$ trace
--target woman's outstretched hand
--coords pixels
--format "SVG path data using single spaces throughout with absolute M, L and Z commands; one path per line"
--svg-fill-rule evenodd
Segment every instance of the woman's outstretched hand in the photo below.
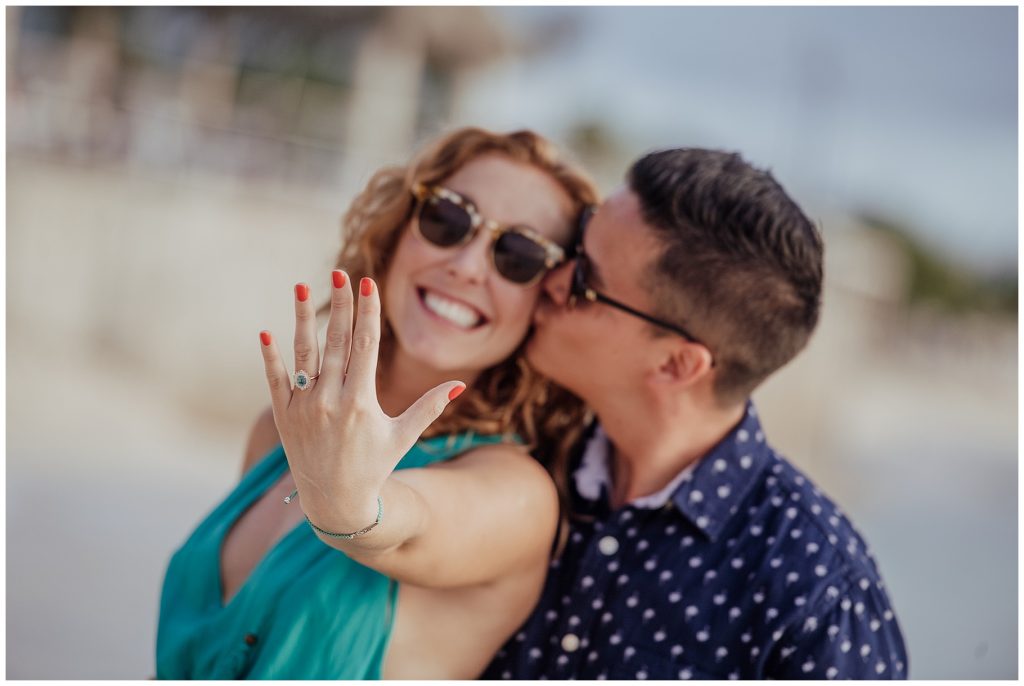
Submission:
M 266 331 L 259 333 L 274 417 L 300 497 L 301 506 L 309 519 L 328 531 L 342 533 L 355 532 L 376 521 L 379 494 L 396 465 L 426 429 L 466 386 L 458 381 L 445 382 L 427 392 L 398 417 L 388 417 L 381 408 L 376 394 L 376 375 L 381 325 L 381 307 L 377 286 L 369 277 L 361 280 L 358 302 L 354 298 L 347 275 L 338 269 L 332 273 L 331 309 L 322 361 L 317 338 L 315 311 L 307 284 L 297 284 L 295 291 L 296 325 L 294 344 L 295 370 L 314 377 L 303 390 L 301 382 L 294 386 L 272 335 Z

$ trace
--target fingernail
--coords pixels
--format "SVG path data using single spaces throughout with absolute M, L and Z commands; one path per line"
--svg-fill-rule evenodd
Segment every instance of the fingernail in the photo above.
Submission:
M 449 401 L 452 401 L 462 394 L 466 387 L 465 385 L 461 385 L 454 388 L 449 392 L 448 397 Z
M 373 285 L 372 280 L 367 277 L 363 277 L 360 282 L 360 292 L 363 297 L 368 296 L 372 293 Z
M 269 346 L 272 340 L 271 335 L 268 331 L 260 331 L 260 337 L 261 341 L 264 346 Z
M 297 299 L 301 302 L 305 302 L 308 298 L 309 294 L 309 289 L 308 285 L 300 283 L 295 286 L 295 291 Z
M 333 284 L 335 288 L 340 288 L 344 287 L 346 280 L 344 272 L 335 269 L 332 273 Z

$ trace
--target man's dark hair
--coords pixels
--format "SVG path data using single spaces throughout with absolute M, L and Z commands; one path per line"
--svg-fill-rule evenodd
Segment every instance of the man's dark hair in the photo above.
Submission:
M 718 371 L 715 392 L 726 403 L 746 397 L 755 387 L 804 348 L 818 320 L 821 303 L 823 244 L 817 229 L 769 172 L 753 168 L 737 154 L 705 149 L 674 149 L 651 153 L 638 160 L 628 172 L 628 183 L 639 199 L 643 217 L 665 248 L 643 278 L 660 317 L 684 326 L 711 349 Z

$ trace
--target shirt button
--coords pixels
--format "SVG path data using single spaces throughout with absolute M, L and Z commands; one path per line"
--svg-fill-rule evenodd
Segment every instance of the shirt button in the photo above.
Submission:
M 580 647 L 580 639 L 575 634 L 569 633 L 564 636 L 561 642 L 561 645 L 564 650 L 569 653 L 574 652 Z
M 619 548 L 619 544 L 616 538 L 609 536 L 605 536 L 599 540 L 598 545 L 600 552 L 607 556 L 615 555 Z
M 249 633 L 244 637 L 244 641 L 247 645 L 252 646 L 256 644 L 258 639 L 256 635 Z

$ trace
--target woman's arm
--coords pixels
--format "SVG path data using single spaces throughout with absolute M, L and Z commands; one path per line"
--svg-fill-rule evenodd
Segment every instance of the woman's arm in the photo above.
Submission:
M 313 309 L 307 298 L 296 298 L 295 369 L 320 370 L 320 377 L 304 390 L 292 388 L 276 344 L 266 331 L 260 335 L 273 412 L 305 514 L 320 529 L 337 533 L 358 532 L 376 521 L 380 502 L 383 512 L 380 523 L 362 536 L 346 539 L 318 534 L 322 540 L 366 564 L 395 578 L 427 586 L 447 587 L 484 583 L 545 560 L 555 531 L 558 505 L 554 487 L 543 468 L 517 447 L 499 446 L 478 449 L 447 464 L 393 474 L 396 465 L 426 429 L 465 386 L 458 382 L 447 382 L 430 390 L 399 417 L 389 417 L 382 411 L 376 396 L 376 374 L 380 327 L 380 300 L 375 284 L 366 278 L 361 285 L 357 319 L 353 330 L 353 296 L 343 277 L 335 279 L 323 358 L 321 365 Z
M 384 515 L 380 524 L 366 536 L 349 540 L 321 537 L 321 539 L 364 564 L 401 581 L 429 587 L 446 588 L 486 583 L 546 562 L 556 530 L 558 515 L 558 498 L 553 482 L 542 466 L 522 450 L 506 446 L 481 447 L 453 460 L 425 468 L 395 471 L 387 480 L 382 491 Z

